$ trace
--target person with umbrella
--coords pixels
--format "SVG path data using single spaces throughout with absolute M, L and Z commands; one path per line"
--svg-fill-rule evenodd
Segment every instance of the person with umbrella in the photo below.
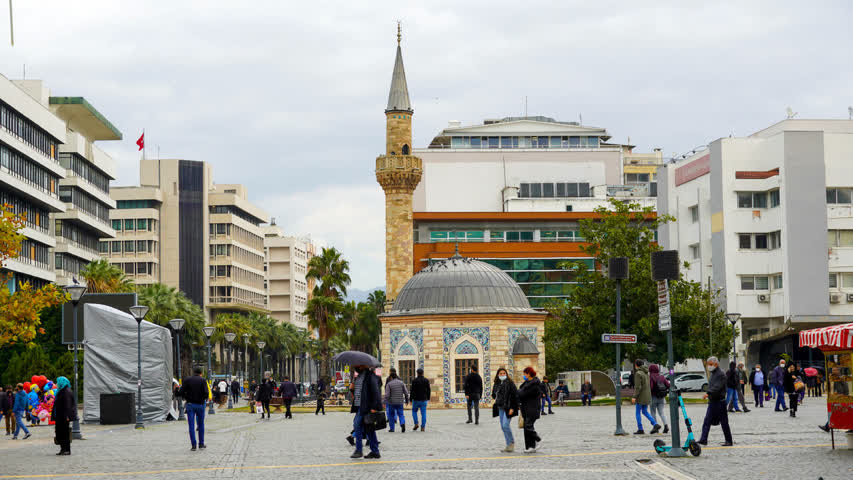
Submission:
M 335 362 L 350 364 L 357 374 L 354 380 L 353 404 L 350 413 L 354 413 L 353 426 L 355 437 L 354 442 L 355 450 L 350 458 L 362 458 L 377 459 L 381 458 L 375 424 L 366 425 L 365 421 L 373 418 L 376 413 L 383 411 L 382 404 L 382 398 L 378 378 L 372 369 L 380 365 L 375 357 L 363 352 L 351 351 L 345 351 L 333 357 Z M 367 436 L 370 451 L 367 455 L 363 455 L 363 440 Z
M 808 395 L 811 397 L 816 396 L 816 386 L 817 382 L 816 382 L 818 371 L 812 367 L 808 367 L 803 370 L 806 376 L 806 382 L 808 390 Z

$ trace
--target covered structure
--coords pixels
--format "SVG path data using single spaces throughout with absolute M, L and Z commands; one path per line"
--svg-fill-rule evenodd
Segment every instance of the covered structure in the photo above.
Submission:
M 494 372 L 501 366 L 505 367 L 516 382 L 520 384 L 521 372 L 527 365 L 544 374 L 545 358 L 542 338 L 546 313 L 533 310 L 524 293 L 515 281 L 500 269 L 487 263 L 457 255 L 434 263 L 414 275 L 401 289 L 390 311 L 382 315 L 382 359 L 386 367 L 394 367 L 406 383 L 411 382 L 417 368 L 423 368 L 432 385 L 431 404 L 449 406 L 464 403 L 463 380 L 473 365 L 484 380 L 483 401 L 490 400 Z

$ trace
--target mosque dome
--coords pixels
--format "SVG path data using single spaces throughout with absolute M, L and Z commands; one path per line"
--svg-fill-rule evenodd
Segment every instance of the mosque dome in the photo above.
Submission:
M 499 268 L 484 262 L 456 255 L 451 258 L 435 262 L 415 274 L 401 289 L 390 312 L 385 315 L 413 315 L 459 313 L 538 313 L 531 308 L 524 293 L 515 281 Z

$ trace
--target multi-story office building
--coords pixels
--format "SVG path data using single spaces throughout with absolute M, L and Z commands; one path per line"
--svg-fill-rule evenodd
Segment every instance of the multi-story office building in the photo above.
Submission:
M 160 248 L 160 214 L 164 196 L 157 186 L 144 186 L 140 187 L 113 187 L 110 192 L 118 207 L 110 212 L 111 226 L 117 233 L 115 240 L 102 239 L 99 252 L 112 263 L 120 267 L 127 276 L 137 285 L 145 285 L 163 282 L 161 275 Z
M 116 207 L 116 202 L 110 196 L 110 182 L 115 177 L 115 161 L 93 143 L 97 141 L 122 140 L 122 133 L 114 126 L 83 97 L 58 97 L 50 96 L 49 101 L 51 110 L 66 123 L 66 140 L 59 148 L 58 156 L 61 164 L 66 170 L 66 176 L 59 181 L 59 196 L 66 204 L 66 211 L 52 214 L 57 242 L 55 253 L 55 266 L 58 284 L 67 285 L 90 262 L 99 258 L 99 239 L 115 237 L 116 231 L 111 227 L 109 212 Z M 34 81 L 34 88 L 39 88 L 41 82 Z
M 53 250 L 57 245 L 50 216 L 54 213 L 66 212 L 67 205 L 59 196 L 60 180 L 66 177 L 66 170 L 59 160 L 59 145 L 66 141 L 66 124 L 50 111 L 48 92 L 32 83 L 19 84 L 0 75 L 0 203 L 9 205 L 16 214 L 25 214 L 25 225 L 22 232 L 26 237 L 22 244 L 20 255 L 16 258 L 7 260 L 4 268 L 14 275 L 8 285 L 11 291 L 26 281 L 37 287 L 57 280 L 54 268 Z
M 746 137 L 722 138 L 712 142 L 703 150 L 659 170 L 658 212 L 674 215 L 677 221 L 660 229 L 659 238 L 664 247 L 678 250 L 681 258 L 691 263 L 687 277 L 723 288 L 725 311 L 740 313 L 738 351 L 748 350 L 749 360 L 767 362 L 781 352 L 793 355 L 796 360 L 808 361 L 809 349 L 799 350 L 795 331 L 842 322 L 850 322 L 853 317 L 853 169 L 853 121 L 788 119 Z
M 461 254 L 493 264 L 504 270 L 519 283 L 534 308 L 542 308 L 550 301 L 569 296 L 573 282 L 570 273 L 556 266 L 562 261 L 580 261 L 592 268 L 595 262 L 580 250 L 583 240 L 579 233 L 579 220 L 598 216 L 593 209 L 608 205 L 610 198 L 631 199 L 645 206 L 655 206 L 650 178 L 625 185 L 623 171 L 625 146 L 605 143 L 610 137 L 604 128 L 583 126 L 575 122 L 559 122 L 547 117 L 511 117 L 498 120 L 487 120 L 481 125 L 465 127 L 454 121 L 434 139 L 429 147 L 413 151 L 423 162 L 423 177 L 414 192 L 414 272 L 418 271 L 432 260 L 452 256 L 458 243 Z
M 273 318 L 280 322 L 288 322 L 298 327 L 308 329 L 308 318 L 304 314 L 313 286 L 306 278 L 309 260 L 315 255 L 315 247 L 310 238 L 305 237 L 285 236 L 279 227 L 274 223 L 265 228 L 265 234 L 264 245 L 266 253 L 266 261 L 265 270 L 266 274 L 267 306 Z
M 267 301 L 264 283 L 264 231 L 260 224 L 269 222 L 269 215 L 248 201 L 246 188 L 241 185 L 214 185 L 208 195 L 209 225 L 209 278 L 210 282 L 208 308 L 212 316 L 221 313 L 240 311 L 267 312 Z

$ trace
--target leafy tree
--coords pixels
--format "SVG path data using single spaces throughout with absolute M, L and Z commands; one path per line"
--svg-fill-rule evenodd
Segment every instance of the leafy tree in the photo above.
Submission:
M 655 216 L 653 208 L 641 208 L 639 204 L 611 199 L 609 207 L 596 208 L 597 218 L 580 220 L 580 234 L 589 243 L 581 246 L 582 251 L 595 258 L 598 265 L 607 265 L 611 257 L 625 257 L 629 259 L 630 278 L 622 281 L 622 332 L 638 334 L 638 343 L 622 345 L 626 358 L 645 358 L 662 364 L 667 357 L 665 332 L 659 332 L 656 282 L 651 279 L 651 253 L 662 249 L 654 240 L 654 232 L 660 226 L 675 219 L 669 215 Z M 568 262 L 561 267 L 570 270 L 577 283 L 568 302 L 550 304 L 544 337 L 549 370 L 609 369 L 613 364 L 613 349 L 601 345 L 601 334 L 615 331 L 615 282 L 599 269 L 589 269 L 582 264 Z M 716 299 L 721 292 L 708 292 L 699 283 L 682 280 L 670 282 L 670 296 L 673 331 L 674 360 L 681 363 L 688 358 L 705 358 L 710 355 L 725 355 L 731 348 L 730 329 Z M 714 341 L 712 350 L 707 340 L 709 329 L 713 334 Z
M 181 360 L 182 372 L 190 372 L 192 361 L 192 343 L 201 341 L 205 338 L 202 329 L 205 325 L 204 313 L 200 307 L 189 300 L 183 292 L 175 288 L 160 283 L 156 283 L 139 288 L 138 293 L 138 303 L 150 307 L 145 319 L 160 326 L 168 327 L 171 320 L 177 318 L 185 319 L 185 324 L 181 332 Z
M 377 304 L 368 299 L 368 302 L 359 302 L 351 301 L 345 304 L 339 320 L 339 336 L 347 344 L 349 349 L 366 352 L 375 355 L 378 350 L 378 345 L 381 332 L 381 325 L 378 315 L 381 310 L 377 310 Z M 382 295 L 382 304 L 384 306 L 384 295 Z
M 8 287 L 12 280 L 10 273 L 0 287 L 0 348 L 20 343 L 31 344 L 38 333 L 45 333 L 41 327 L 40 312 L 45 308 L 64 303 L 69 297 L 65 292 L 54 284 L 50 284 L 38 289 L 34 288 L 28 283 L 20 284 L 13 294 Z M 24 226 L 26 216 L 13 214 L 11 206 L 3 204 L 0 210 L 0 271 L 5 265 L 7 260 L 17 258 L 21 251 L 21 246 L 24 236 L 19 232 Z
M 125 293 L 134 291 L 134 284 L 124 273 L 119 267 L 111 263 L 106 259 L 101 258 L 90 262 L 80 273 L 86 284 L 88 293 Z
M 304 314 L 309 317 L 309 326 L 318 331 L 319 340 L 321 344 L 320 351 L 321 369 L 322 375 L 328 375 L 330 371 L 331 358 L 329 346 L 330 341 L 338 329 L 336 323 L 337 315 L 343 311 L 343 305 L 342 301 L 346 293 L 346 289 L 351 281 L 349 274 L 349 263 L 336 248 L 324 248 L 319 256 L 312 257 L 309 263 L 306 278 L 317 282 Z

